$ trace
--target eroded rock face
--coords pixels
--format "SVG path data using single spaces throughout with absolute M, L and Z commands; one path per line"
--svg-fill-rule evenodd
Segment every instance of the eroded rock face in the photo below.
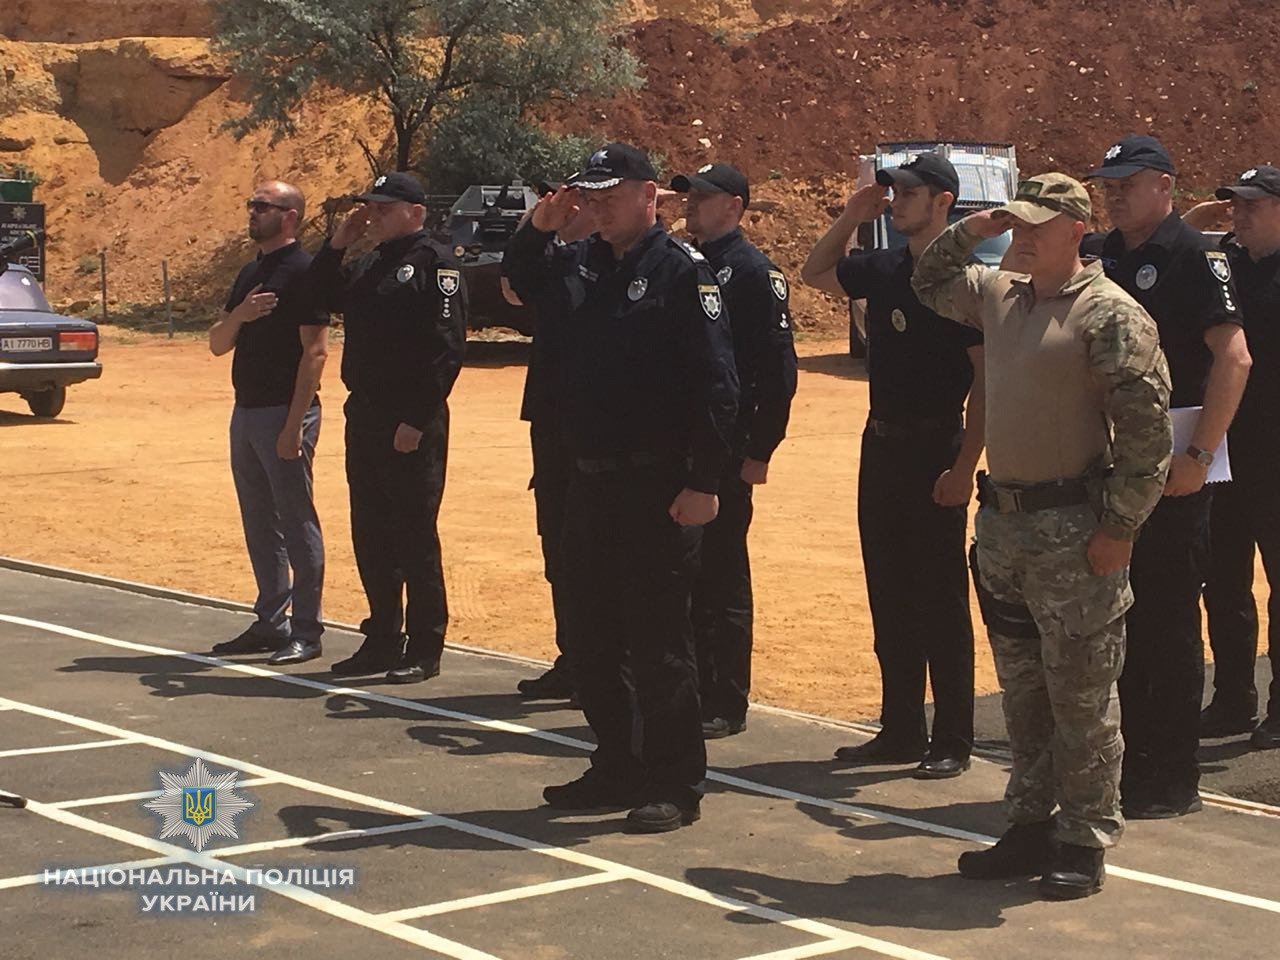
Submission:
M 60 0 L 6 0 L 0 7 L 0 35 L 14 40 L 65 43 L 80 43 L 129 37 L 165 36 L 182 37 L 208 37 L 212 21 L 212 10 L 208 0 Z

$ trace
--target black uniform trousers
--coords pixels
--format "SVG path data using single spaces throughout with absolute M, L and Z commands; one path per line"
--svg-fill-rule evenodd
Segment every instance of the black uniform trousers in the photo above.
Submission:
M 1125 745 L 1121 787 L 1122 795 L 1130 800 L 1181 803 L 1198 790 L 1199 716 L 1204 686 L 1204 661 L 1200 609 L 1200 598 L 1208 567 L 1211 489 L 1208 485 L 1194 495 L 1162 498 L 1140 531 L 1133 550 L 1129 575 L 1135 601 L 1126 615 L 1126 659 L 1118 685 Z
M 864 567 L 874 633 L 874 647 L 882 675 L 881 726 L 885 737 L 910 748 L 929 746 L 932 755 L 969 757 L 973 741 L 974 687 L 974 640 L 969 603 L 969 574 L 965 550 L 967 507 L 940 507 L 931 499 L 936 478 L 953 464 L 962 438 L 957 431 L 939 426 L 937 430 L 912 432 L 908 435 L 877 436 L 869 429 L 863 434 L 858 493 L 858 517 Z M 934 695 L 932 742 L 927 733 L 924 705 L 926 673 Z
M 703 719 L 709 720 L 719 717 L 734 725 L 745 722 L 750 686 L 753 637 L 753 595 L 747 537 L 753 514 L 752 487 L 740 479 L 740 462 L 735 460 L 732 471 L 722 479 L 719 490 L 719 513 L 703 530 L 700 569 L 692 594 L 692 616 Z
M 570 645 L 576 658 L 579 698 L 598 745 L 590 759 L 595 773 L 643 790 L 645 799 L 692 807 L 700 798 L 707 757 L 702 737 L 690 613 L 690 590 L 697 568 L 702 529 L 677 525 L 667 511 L 684 484 L 684 463 L 588 473 L 575 469 L 570 488 L 564 542 L 570 621 Z
M 567 628 L 568 616 L 563 554 L 563 536 L 569 485 L 573 469 L 573 462 L 557 422 L 537 418 L 530 423 L 530 433 L 533 474 L 531 485 L 534 495 L 537 531 L 540 538 L 544 562 L 544 576 L 550 586 L 555 627 L 555 640 L 558 652 L 553 668 L 574 677 L 574 668 L 568 645 L 569 632 Z
M 346 402 L 346 469 L 350 499 L 352 536 L 357 567 L 371 612 L 361 629 L 369 637 L 398 638 L 403 627 L 408 637 L 406 656 L 415 663 L 438 659 L 443 651 L 448 615 L 437 519 L 444 490 L 449 420 L 447 405 L 426 428 L 417 451 L 402 454 L 394 449 L 393 440 L 398 424 L 372 408 L 361 396 L 354 394 Z

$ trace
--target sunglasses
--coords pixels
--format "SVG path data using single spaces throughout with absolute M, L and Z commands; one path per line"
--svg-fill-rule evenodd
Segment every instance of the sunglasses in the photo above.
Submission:
M 272 209 L 286 211 L 292 208 L 262 200 L 250 199 L 245 202 L 246 210 L 257 213 L 263 213 Z

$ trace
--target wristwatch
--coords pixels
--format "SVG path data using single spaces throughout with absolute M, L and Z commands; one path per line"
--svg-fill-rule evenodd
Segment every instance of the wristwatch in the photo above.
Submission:
M 1213 453 L 1199 448 L 1193 445 L 1189 445 L 1184 452 L 1197 462 L 1200 466 L 1207 468 L 1211 466 L 1214 461 L 1214 457 Z

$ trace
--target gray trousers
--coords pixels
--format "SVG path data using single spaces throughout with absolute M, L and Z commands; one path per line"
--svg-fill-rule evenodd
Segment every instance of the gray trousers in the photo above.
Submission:
M 321 599 L 324 575 L 324 549 L 320 525 L 313 501 L 313 459 L 320 428 L 321 407 L 314 404 L 304 417 L 302 455 L 297 460 L 282 460 L 276 453 L 276 442 L 287 417 L 287 406 L 257 408 L 234 406 L 230 426 L 230 460 L 250 560 L 257 586 L 255 633 L 268 637 L 312 642 L 322 635 Z

